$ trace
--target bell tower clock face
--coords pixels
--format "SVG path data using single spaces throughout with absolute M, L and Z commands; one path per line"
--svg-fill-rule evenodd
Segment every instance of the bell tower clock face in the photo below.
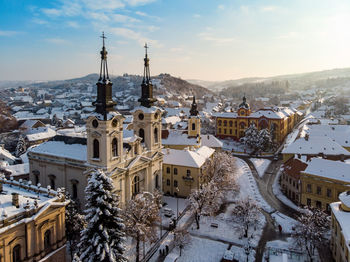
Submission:
M 95 118 L 92 122 L 92 126 L 95 128 L 99 127 L 98 126 L 98 122 Z

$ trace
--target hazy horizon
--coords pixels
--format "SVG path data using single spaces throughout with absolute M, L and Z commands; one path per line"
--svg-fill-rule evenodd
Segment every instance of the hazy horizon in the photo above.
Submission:
M 99 72 L 99 52 L 101 48 L 101 32 L 105 31 L 110 73 L 114 75 L 131 74 L 143 74 L 144 41 L 148 43 L 151 62 L 151 74 L 168 73 L 177 77 L 207 81 L 222 81 L 253 77 L 268 77 L 344 68 L 350 67 L 350 33 L 346 26 L 350 23 L 350 2 L 345 0 L 334 1 L 326 0 L 295 1 L 239 0 L 235 1 L 223 0 L 214 1 L 184 0 L 175 1 L 165 0 L 107 0 L 102 2 L 90 0 L 73 0 L 39 1 L 2 1 L 0 12 L 0 80 L 9 81 L 44 81 L 69 79 Z

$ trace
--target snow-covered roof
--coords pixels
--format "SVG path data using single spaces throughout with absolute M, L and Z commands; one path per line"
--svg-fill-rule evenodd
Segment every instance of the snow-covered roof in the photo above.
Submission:
M 346 191 L 346 192 L 341 193 L 338 197 L 341 202 L 347 207 L 350 208 L 350 191 Z
M 222 142 L 213 135 L 209 134 L 207 135 L 201 135 L 201 145 L 206 146 L 212 148 L 222 148 L 223 146 L 223 142 Z
M 56 131 L 48 127 L 38 127 L 40 128 L 31 129 L 29 134 L 26 135 L 26 137 L 28 140 L 29 141 L 35 141 L 39 140 L 48 139 L 53 137 L 56 135 Z
M 350 183 L 350 175 L 349 171 L 350 167 L 350 164 L 344 162 L 328 160 L 320 158 L 312 158 L 307 167 L 303 173 L 314 175 L 321 177 L 332 179 L 345 182 L 346 183 Z
M 78 144 L 67 144 L 62 141 L 47 141 L 33 148 L 29 148 L 30 152 L 36 153 L 53 156 L 62 157 L 64 158 L 78 160 L 86 162 L 87 158 L 87 147 L 86 145 Z
M 195 151 L 194 151 L 187 149 L 182 150 L 170 149 L 163 149 L 164 156 L 163 157 L 163 164 L 176 165 L 190 167 L 200 168 L 205 162 L 205 161 L 216 151 L 207 147 L 202 147 Z
M 215 117 L 228 118 L 236 118 L 238 116 L 236 112 L 222 112 L 218 113 L 215 113 L 211 114 Z
M 9 151 L 4 148 L 5 147 L 0 146 L 0 157 L 13 161 L 17 160 L 16 159 L 16 157 L 12 155 Z
M 272 109 L 263 109 L 252 113 L 247 117 L 252 118 L 256 118 L 265 117 L 269 119 L 282 119 L 286 117 L 288 117 L 281 111 L 276 111 Z
M 350 156 L 350 152 L 346 150 L 341 146 L 337 143 L 326 137 L 309 137 L 307 141 L 305 138 L 300 138 L 296 140 L 285 148 L 282 152 L 284 154 L 305 154 L 316 155 L 322 153 L 326 155 L 341 155 Z
M 25 163 L 23 164 L 11 165 L 5 168 L 5 170 L 11 173 L 11 175 L 16 176 L 22 175 L 29 174 L 29 163 Z
M 167 137 L 162 139 L 162 144 L 165 145 L 190 145 L 188 146 L 198 145 L 198 141 L 197 138 L 189 138 L 187 134 L 174 130 L 168 130 L 169 133 Z
M 170 124 L 168 123 L 175 125 L 173 124 L 177 124 L 176 123 L 181 121 L 181 118 L 177 116 L 170 116 L 162 119 L 162 123 L 166 124 Z
M 26 182 L 11 181 L 1 178 L 0 182 L 3 183 L 3 191 L 1 195 L 0 212 L 0 220 L 6 219 L 11 222 L 21 223 L 36 216 L 44 209 L 49 206 L 54 202 L 58 201 L 58 193 L 50 189 L 50 195 L 48 194 L 48 190 L 45 188 L 39 187 L 32 185 L 26 184 Z M 36 209 L 35 204 L 36 200 L 39 210 L 33 217 L 29 218 L 24 218 L 21 216 L 18 217 L 20 221 L 13 221 L 14 218 L 25 211 L 25 207 L 28 206 L 29 209 Z M 19 198 L 19 208 L 18 208 L 12 204 L 12 196 L 13 193 L 18 194 Z M 0 232 L 1 233 L 7 230 L 12 225 L 9 225 L 1 227 Z
M 345 242 L 347 247 L 349 247 L 350 243 L 350 212 L 343 211 L 340 207 L 341 206 L 341 202 L 335 202 L 330 204 L 331 210 L 339 224 L 340 224 L 341 230 L 343 234 Z
M 141 106 L 137 106 L 139 107 L 135 107 L 131 112 L 137 112 L 135 111 L 140 110 L 144 112 L 145 113 L 156 113 L 154 112 L 159 111 L 163 112 L 164 111 L 160 108 L 155 106 L 153 106 L 149 108 Z

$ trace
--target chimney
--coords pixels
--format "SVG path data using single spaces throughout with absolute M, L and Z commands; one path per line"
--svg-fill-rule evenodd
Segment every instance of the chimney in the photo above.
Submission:
M 17 193 L 12 193 L 12 205 L 15 206 L 17 207 L 15 208 L 19 208 L 19 194 Z

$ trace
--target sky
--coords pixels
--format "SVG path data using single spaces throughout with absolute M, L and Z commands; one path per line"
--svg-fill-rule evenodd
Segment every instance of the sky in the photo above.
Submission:
M 110 74 L 143 74 L 144 43 L 148 42 L 149 50 L 151 74 L 167 73 L 186 79 L 198 79 L 212 81 L 220 81 L 248 77 L 264 77 L 346 67 L 350 67 L 350 0 L 100 0 L 0 0 L 0 80 L 55 80 L 79 77 L 92 73 L 97 73 L 99 69 L 99 53 L 102 43 L 100 36 L 103 30 L 107 38 L 106 42 Z

